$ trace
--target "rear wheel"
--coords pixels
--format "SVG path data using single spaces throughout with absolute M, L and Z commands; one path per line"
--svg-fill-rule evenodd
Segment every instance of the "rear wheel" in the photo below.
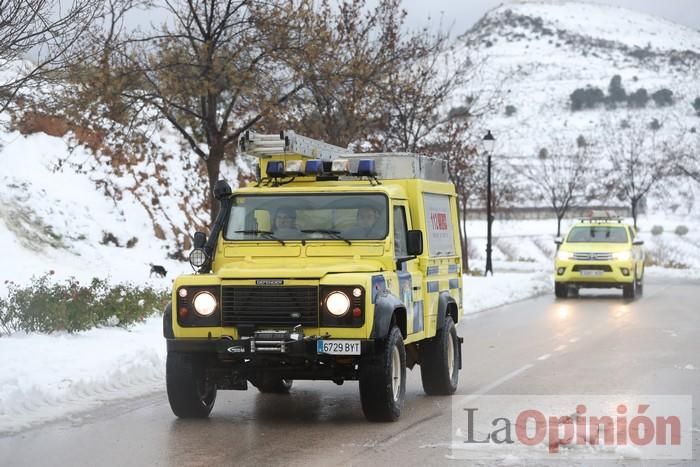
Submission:
M 399 418 L 405 395 L 406 363 L 406 355 L 402 335 L 397 326 L 392 327 L 386 340 L 381 347 L 379 354 L 370 359 L 361 362 L 359 383 L 361 403 L 364 415 L 370 421 L 378 421 L 382 422 L 395 421 Z
M 259 389 L 258 390 L 262 393 L 285 394 L 289 392 L 293 384 L 293 379 L 287 379 L 267 376 L 260 379 L 254 379 L 250 382 Z
M 443 327 L 434 338 L 420 345 L 420 364 L 422 384 L 426 395 L 449 395 L 454 393 L 457 389 L 459 373 L 459 338 L 452 317 L 448 316 L 445 321 Z
M 202 356 L 176 352 L 168 352 L 166 363 L 166 382 L 168 398 L 173 413 L 180 418 L 204 418 L 208 417 L 214 405 L 217 390 L 216 386 L 206 380 L 205 363 Z
M 568 287 L 566 284 L 560 283 L 555 283 L 555 296 L 558 298 L 567 298 L 568 294 Z

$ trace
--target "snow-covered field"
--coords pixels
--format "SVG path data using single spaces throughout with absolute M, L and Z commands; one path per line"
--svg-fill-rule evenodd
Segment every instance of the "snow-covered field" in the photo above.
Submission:
M 651 266 L 659 266 L 667 269 L 680 271 L 677 274 L 696 275 L 700 269 L 700 217 L 652 214 L 640 216 L 638 220 L 639 236 L 645 242 L 644 246 L 647 256 L 647 263 Z M 550 271 L 555 251 L 556 220 L 552 219 L 519 221 L 496 220 L 493 225 L 493 259 L 495 267 L 504 270 L 533 271 Z M 483 271 L 485 265 L 486 233 L 486 221 L 468 221 L 467 227 L 471 244 L 469 248 L 470 268 Z M 562 223 L 563 236 L 576 219 L 564 219 Z M 674 232 L 680 226 L 686 227 L 689 231 L 682 236 Z M 652 233 L 653 227 L 661 227 L 662 232 L 657 234 Z M 631 224 L 632 218 L 623 220 Z

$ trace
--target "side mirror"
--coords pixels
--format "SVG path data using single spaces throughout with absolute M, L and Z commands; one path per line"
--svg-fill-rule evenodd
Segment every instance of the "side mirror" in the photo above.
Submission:
M 644 241 L 640 239 L 636 239 L 631 243 L 635 246 L 640 246 L 644 244 Z
M 421 230 L 409 230 L 407 233 L 407 254 L 410 256 L 420 256 L 423 252 L 423 238 Z
M 203 232 L 195 232 L 194 236 L 193 237 L 193 248 L 202 248 L 205 246 L 207 239 L 207 235 Z
M 561 237 L 555 237 L 554 242 L 555 244 L 560 245 L 563 243 L 563 238 Z

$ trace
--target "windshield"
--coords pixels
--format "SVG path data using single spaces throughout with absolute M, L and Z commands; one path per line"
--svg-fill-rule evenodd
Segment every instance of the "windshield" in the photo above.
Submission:
M 323 239 L 352 240 L 383 240 L 388 234 L 388 198 L 381 194 L 300 194 L 298 195 L 239 195 L 234 197 L 224 238 L 228 240 L 269 241 Z
M 625 227 L 595 226 L 582 226 L 580 227 L 574 227 L 569 234 L 567 240 L 568 243 L 628 243 L 628 235 Z

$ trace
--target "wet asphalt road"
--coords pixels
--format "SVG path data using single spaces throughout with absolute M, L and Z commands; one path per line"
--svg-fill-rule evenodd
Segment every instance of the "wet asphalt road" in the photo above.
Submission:
M 172 416 L 164 391 L 138 400 L 125 401 L 9 437 L 0 438 L 0 466 L 148 465 L 227 466 L 305 465 L 312 466 L 365 465 L 493 465 L 491 461 L 451 461 L 451 397 L 426 397 L 422 391 L 418 367 L 408 374 L 406 405 L 398 423 L 380 424 L 366 422 L 361 411 L 357 382 L 348 382 L 340 387 L 331 382 L 296 382 L 290 395 L 261 395 L 253 388 L 247 392 L 220 391 L 210 419 L 184 422 Z M 648 278 L 644 297 L 631 302 L 622 301 L 617 290 L 590 292 L 578 299 L 556 300 L 551 296 L 544 296 L 464 318 L 458 327 L 463 343 L 464 364 L 457 396 L 525 394 L 685 394 L 700 402 L 700 285 L 697 281 Z M 664 463 L 649 461 L 603 461 L 583 460 L 559 462 L 553 459 L 530 460 L 527 465 L 700 465 L 700 411 L 693 410 L 693 453 L 696 460 Z M 522 465 L 526 460 L 509 460 L 505 465 Z

